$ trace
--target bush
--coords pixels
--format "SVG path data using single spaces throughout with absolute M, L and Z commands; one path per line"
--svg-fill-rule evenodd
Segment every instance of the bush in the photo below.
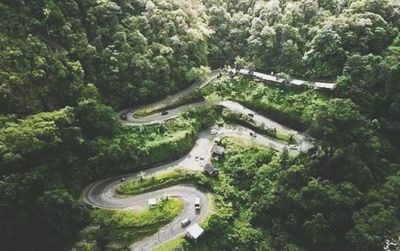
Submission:
M 227 122 L 238 124 L 249 128 L 260 134 L 262 134 L 272 138 L 286 142 L 290 144 L 295 144 L 296 140 L 293 136 L 293 135 L 278 131 L 274 129 L 267 127 L 263 124 L 259 124 L 249 117 L 240 113 L 234 112 L 228 110 L 224 110 L 222 113 L 223 118 Z
M 132 195 L 157 190 L 161 188 L 185 182 L 192 182 L 206 187 L 210 187 L 210 182 L 208 178 L 201 173 L 182 169 L 177 169 L 172 171 L 145 178 L 125 182 L 119 186 L 116 190 L 117 194 L 122 195 Z

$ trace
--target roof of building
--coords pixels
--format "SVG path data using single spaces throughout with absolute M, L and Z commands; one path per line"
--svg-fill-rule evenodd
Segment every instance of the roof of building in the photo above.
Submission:
M 336 88 L 335 87 L 335 83 L 329 83 L 319 82 L 315 82 L 315 84 L 314 84 L 316 88 L 332 89 Z
M 156 205 L 157 203 L 157 202 L 156 198 L 151 198 L 153 199 L 149 199 L 148 202 L 149 205 Z
M 252 76 L 262 80 L 268 81 L 270 82 L 283 84 L 284 80 L 273 75 L 266 74 L 259 72 L 253 71 L 246 69 L 242 69 L 238 70 L 234 69 L 230 69 L 229 71 L 235 74 L 240 73 L 240 74 Z M 290 81 L 290 84 L 298 86 L 304 85 L 308 86 L 312 86 L 312 85 L 317 89 L 329 89 L 331 90 L 335 88 L 336 84 L 334 83 L 330 83 L 320 82 L 310 83 L 306 81 L 302 80 L 294 79 Z
M 203 229 L 196 223 L 194 224 L 187 229 L 187 235 L 195 240 L 199 238 L 204 232 L 204 229 Z
M 216 169 L 209 163 L 207 163 L 204 167 L 204 171 L 210 174 L 212 174 Z
M 307 83 L 307 82 L 303 80 L 293 79 L 290 83 L 290 84 L 299 86 L 304 85 L 308 84 Z
M 225 150 L 222 146 L 215 145 L 213 148 L 212 152 L 215 154 L 219 155 L 223 155 Z

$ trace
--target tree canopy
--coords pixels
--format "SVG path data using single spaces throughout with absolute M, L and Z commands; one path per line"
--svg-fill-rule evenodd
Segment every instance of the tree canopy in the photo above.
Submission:
M 220 179 L 210 182 L 218 199 L 218 214 L 211 217 L 207 224 L 207 231 L 220 238 L 205 237 L 209 250 L 381 250 L 386 240 L 399 236 L 400 171 L 400 2 L 396 0 L 265 0 L 243 1 L 213 0 L 3 0 L 0 4 L 1 21 L 0 26 L 0 242 L 4 250 L 63 250 L 71 248 L 80 230 L 89 224 L 89 210 L 80 199 L 81 190 L 94 180 L 111 175 L 135 171 L 178 158 L 191 149 L 199 132 L 223 117 L 219 108 L 209 106 L 188 112 L 172 121 L 140 128 L 127 128 L 118 121 L 118 111 L 151 103 L 206 79 L 211 70 L 228 65 L 291 78 L 336 82 L 337 88 L 331 92 L 277 87 L 244 78 L 223 78 L 203 92 L 212 100 L 231 99 L 283 124 L 306 132 L 315 139 L 316 148 L 295 158 L 286 150 L 279 154 L 271 150 L 226 140 L 227 156 L 213 163 L 222 169 Z M 277 135 L 276 130 L 270 129 L 270 135 Z

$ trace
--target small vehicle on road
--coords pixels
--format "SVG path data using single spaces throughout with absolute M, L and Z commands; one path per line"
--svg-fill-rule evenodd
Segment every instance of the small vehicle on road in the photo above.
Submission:
M 119 180 L 122 182 L 126 181 L 125 180 L 125 178 L 123 177 Z
M 213 135 L 217 134 L 217 130 L 213 129 L 211 131 L 211 135 Z
M 299 150 L 299 147 L 297 145 L 291 144 L 293 145 L 289 145 L 289 149 L 292 150 Z
M 200 198 L 198 197 L 195 198 L 195 204 L 194 202 L 195 208 L 196 210 L 200 210 L 201 206 L 200 205 Z
M 254 117 L 254 113 L 248 113 L 248 116 L 253 118 Z
M 190 219 L 186 218 L 184 218 L 181 222 L 181 227 L 183 228 L 187 226 L 191 223 Z
M 255 137 L 257 137 L 256 133 L 255 133 L 251 131 L 250 130 L 250 134 L 249 132 L 250 136 Z
M 161 115 L 163 115 L 163 116 L 168 114 L 168 111 L 163 111 L 162 110 Z
M 199 161 L 200 167 L 205 167 L 205 161 L 204 160 L 201 160 Z

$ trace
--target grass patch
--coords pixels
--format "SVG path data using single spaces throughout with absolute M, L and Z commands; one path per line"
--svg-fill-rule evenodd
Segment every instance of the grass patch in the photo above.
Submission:
M 153 114 L 157 112 L 158 111 L 150 108 L 141 108 L 139 109 L 132 114 L 136 117 L 145 117 Z
M 173 109 L 180 106 L 199 101 L 204 100 L 202 94 L 197 90 L 193 90 L 191 91 L 183 94 L 183 95 L 176 98 L 167 102 L 165 102 L 165 105 L 154 107 L 148 106 L 150 107 L 144 107 L 140 108 L 136 111 L 132 114 L 136 117 L 144 117 L 152 115 L 156 113 L 158 113 L 164 110 L 168 110 Z
M 246 115 L 236 112 L 234 112 L 226 109 L 222 112 L 222 116 L 226 122 L 231 123 L 238 124 L 246 127 L 249 128 L 262 135 L 266 135 L 267 136 L 289 144 L 293 144 L 297 143 L 296 139 L 295 139 L 294 135 L 287 133 L 268 127 L 264 124 L 262 124 L 258 123 L 251 118 Z
M 149 141 L 147 144 L 147 146 L 152 147 L 159 145 L 165 144 L 169 144 L 172 142 L 177 142 L 183 139 L 184 138 L 189 137 L 187 136 L 191 134 L 194 132 L 189 130 L 185 130 L 183 131 L 179 131 L 172 133 L 167 134 L 162 138 L 157 139 L 153 141 Z
M 89 245 L 94 248 L 88 250 L 123 250 L 131 244 L 157 232 L 161 227 L 170 222 L 180 214 L 183 209 L 184 205 L 182 200 L 175 198 L 169 198 L 171 199 L 166 199 L 159 203 L 155 209 L 146 209 L 142 211 L 121 210 L 99 209 L 92 212 L 92 224 L 81 233 L 82 241 L 77 242 L 78 246 L 87 246 Z
M 183 201 L 179 199 L 172 198 L 162 200 L 154 209 L 146 209 L 142 211 L 121 210 L 117 210 L 101 209 L 97 210 L 93 213 L 93 217 L 94 223 L 101 224 L 107 227 L 119 228 L 130 227 L 136 227 L 140 228 L 145 226 L 168 222 L 173 219 L 182 211 L 183 207 Z
M 209 182 L 207 178 L 202 173 L 196 172 L 180 169 L 176 169 L 169 172 L 165 172 L 151 177 L 147 177 L 142 180 L 139 179 L 125 182 L 116 189 L 116 194 L 124 196 L 129 195 L 133 195 L 151 191 L 157 190 L 161 188 L 184 182 L 194 182 L 198 184 L 205 185 Z
M 177 238 L 176 238 L 167 242 L 160 246 L 154 249 L 154 251 L 170 251 L 175 249 L 176 248 L 183 247 L 184 243 L 186 242 L 183 237 L 179 237 Z
M 216 82 L 216 83 L 209 87 L 208 93 L 214 92 L 219 96 L 241 103 L 247 107 L 256 111 L 263 115 L 296 129 L 303 130 L 306 128 L 312 119 L 315 112 L 321 106 L 327 102 L 328 98 L 321 93 L 313 90 L 306 90 L 284 89 L 284 87 L 277 87 L 250 80 L 242 79 L 240 80 L 228 80 Z

